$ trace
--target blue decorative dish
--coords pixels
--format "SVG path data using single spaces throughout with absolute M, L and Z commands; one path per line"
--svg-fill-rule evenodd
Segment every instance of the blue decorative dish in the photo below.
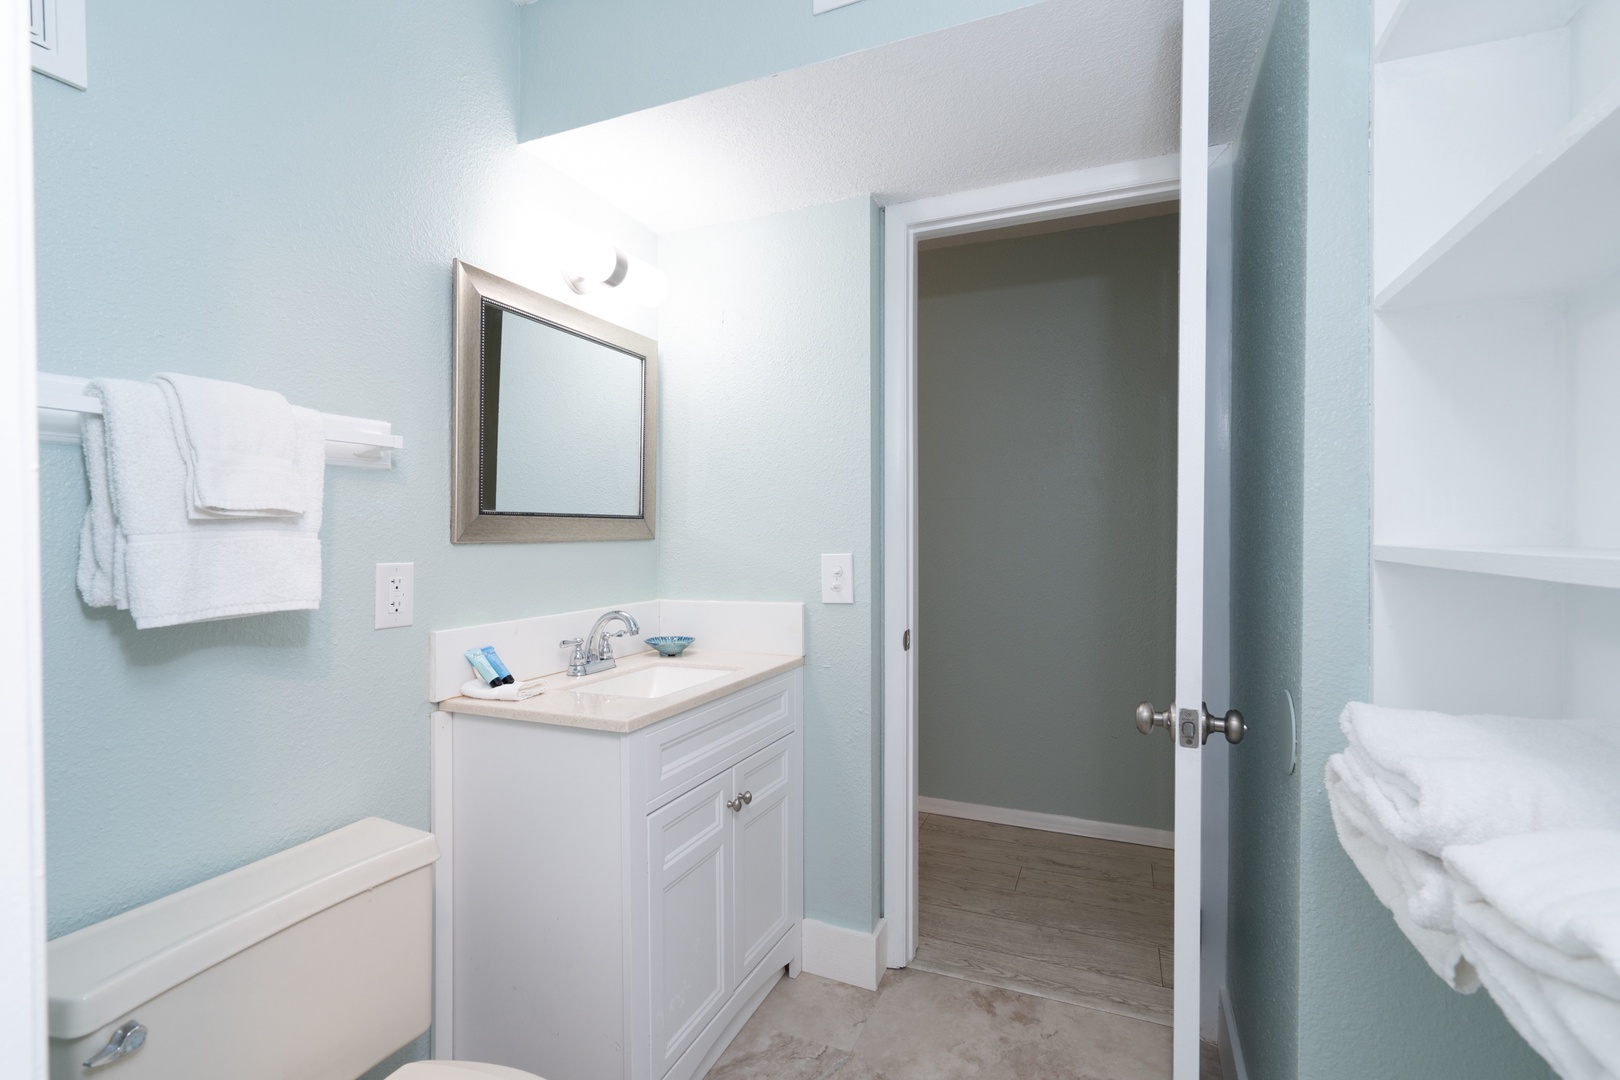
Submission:
M 694 638 L 689 636 L 656 636 L 643 639 L 645 643 L 652 647 L 665 657 L 672 657 L 677 656 L 693 643 Z

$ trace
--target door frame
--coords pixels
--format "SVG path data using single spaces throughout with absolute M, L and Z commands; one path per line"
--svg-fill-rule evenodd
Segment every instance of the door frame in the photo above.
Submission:
M 38 476 L 39 470 L 36 345 L 31 44 L 25 18 L 19 8 L 0 27 L 0 233 L 0 431 L 0 493 L 8 512 L 0 523 L 0 680 L 13 694 L 13 704 L 0 719 L 0 1075 L 27 1080 L 44 1080 L 47 1068 L 45 872 L 42 764 L 42 649 Z
M 1181 184 L 1179 153 L 892 205 L 885 208 L 883 262 L 883 541 L 882 545 L 883 637 L 883 903 L 889 967 L 907 967 L 917 947 L 917 760 L 916 661 L 923 642 L 908 650 L 905 635 L 916 626 L 917 579 L 916 472 L 916 254 L 921 240 L 1052 220 L 1179 199 Z

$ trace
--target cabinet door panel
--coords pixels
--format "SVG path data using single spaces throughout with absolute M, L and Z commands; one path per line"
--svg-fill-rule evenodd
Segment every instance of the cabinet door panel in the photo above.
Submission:
M 720 1009 L 733 985 L 728 930 L 732 880 L 729 796 L 730 774 L 722 774 L 674 801 L 648 817 L 650 862 L 651 1046 L 652 1076 L 662 1076 Z
M 784 738 L 749 757 L 732 770 L 732 791 L 751 794 L 751 801 L 734 814 L 735 854 L 733 905 L 735 933 L 733 983 L 740 983 L 791 925 L 796 908 L 791 894 L 796 877 L 792 863 L 799 846 L 792 839 L 797 825 L 795 809 L 788 798 L 796 760 L 793 738 Z

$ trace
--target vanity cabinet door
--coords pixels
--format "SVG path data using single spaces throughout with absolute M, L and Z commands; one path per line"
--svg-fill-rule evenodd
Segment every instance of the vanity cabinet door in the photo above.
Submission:
M 794 919 L 793 889 L 797 878 L 792 864 L 798 846 L 791 842 L 796 830 L 796 805 L 789 799 L 791 779 L 795 774 L 795 740 L 785 737 L 744 760 L 732 769 L 733 808 L 743 799 L 749 800 L 732 811 L 735 849 L 733 900 L 735 936 L 732 983 L 738 985 L 785 933 Z
M 717 776 L 648 816 L 649 866 L 651 1013 L 651 1076 L 663 1076 L 721 1008 L 734 986 L 729 933 L 732 885 L 732 811 L 728 809 L 730 772 Z

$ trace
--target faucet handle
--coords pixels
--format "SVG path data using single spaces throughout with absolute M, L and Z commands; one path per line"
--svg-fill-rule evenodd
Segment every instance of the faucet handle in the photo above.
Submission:
M 569 663 L 568 672 L 573 675 L 584 675 L 586 668 L 586 659 L 584 647 L 584 639 L 577 637 L 562 640 L 559 644 L 560 649 L 572 647 L 573 651 Z

